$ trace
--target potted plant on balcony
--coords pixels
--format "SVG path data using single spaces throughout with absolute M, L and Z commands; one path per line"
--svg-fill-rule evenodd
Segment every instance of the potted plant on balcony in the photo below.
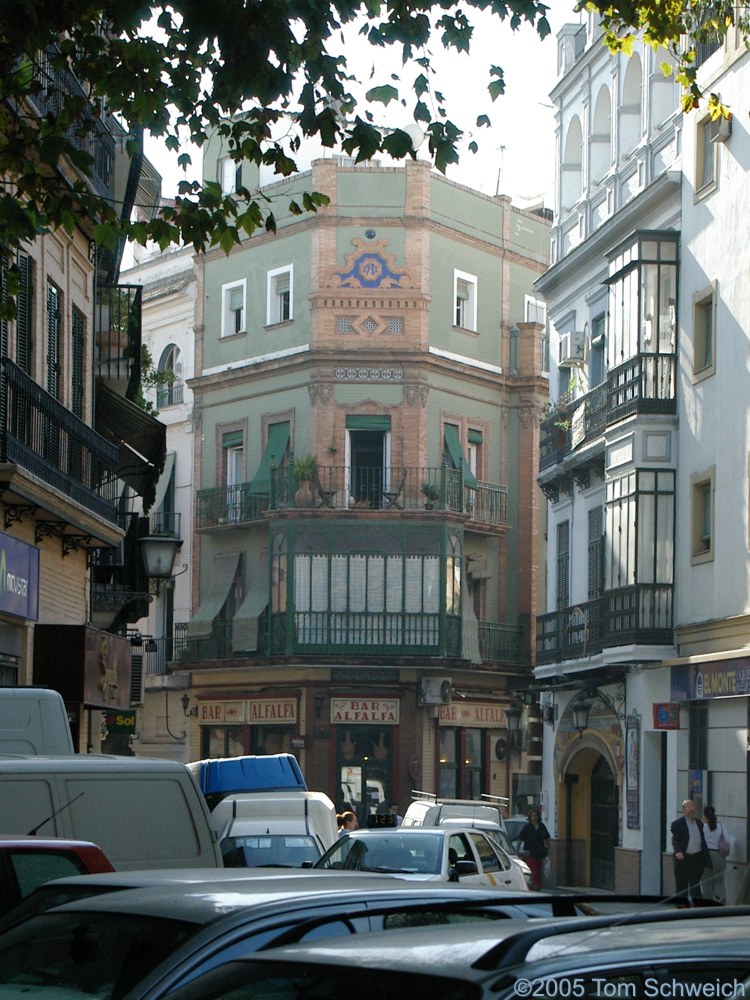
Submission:
M 433 509 L 435 503 L 439 497 L 439 490 L 437 486 L 429 481 L 424 481 L 421 486 L 421 491 L 426 499 L 424 506 L 428 510 Z
M 317 471 L 318 464 L 316 456 L 309 454 L 295 457 L 293 465 L 294 476 L 297 484 L 297 489 L 295 495 L 295 507 L 312 507 L 313 495 L 310 485 Z

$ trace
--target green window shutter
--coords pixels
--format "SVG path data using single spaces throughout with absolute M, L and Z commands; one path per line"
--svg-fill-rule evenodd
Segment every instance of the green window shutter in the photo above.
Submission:
M 59 398 L 59 345 L 60 325 L 59 290 L 49 282 L 47 288 L 47 391 L 55 398 Z
M 286 421 L 269 426 L 268 440 L 257 471 L 249 485 L 248 492 L 252 495 L 270 495 L 271 461 L 279 465 L 286 451 L 290 435 L 290 423 Z
M 390 431 L 391 427 L 391 419 L 390 415 L 346 415 L 346 429 Z
M 243 446 L 244 438 L 243 431 L 238 430 L 225 433 L 222 436 L 222 448 L 230 448 Z
M 450 424 L 444 424 L 444 439 L 446 448 L 454 466 L 463 469 L 463 476 L 464 484 L 471 488 L 476 489 L 478 484 L 476 478 L 472 472 L 465 458 L 459 437 L 458 426 Z
M 83 418 L 84 390 L 84 320 L 81 313 L 74 309 L 72 313 L 72 344 L 71 373 L 71 409 L 75 416 Z
M 19 273 L 19 287 L 17 303 L 16 336 L 16 362 L 21 369 L 28 373 L 30 368 L 30 357 L 32 334 L 32 270 L 31 257 L 20 251 L 17 256 L 17 265 Z
M 468 429 L 468 442 L 472 444 L 482 444 L 483 438 L 482 431 L 475 429 Z

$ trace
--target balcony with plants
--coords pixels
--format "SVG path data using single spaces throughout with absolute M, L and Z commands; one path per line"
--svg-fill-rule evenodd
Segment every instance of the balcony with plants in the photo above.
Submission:
M 482 481 L 470 486 L 464 481 L 462 470 L 445 465 L 434 467 L 365 467 L 322 466 L 311 456 L 300 456 L 286 464 L 270 469 L 270 493 L 264 495 L 251 492 L 252 483 L 214 487 L 198 491 L 196 504 L 197 528 L 202 529 L 259 521 L 272 512 L 303 510 L 313 510 L 325 515 L 344 512 L 357 515 L 401 517 L 405 515 L 450 513 L 462 516 L 476 525 L 476 530 L 507 527 L 507 487 Z

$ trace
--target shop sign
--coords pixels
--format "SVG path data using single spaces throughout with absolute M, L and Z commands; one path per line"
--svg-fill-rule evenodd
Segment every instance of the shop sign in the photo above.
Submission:
M 206 701 L 198 703 L 198 724 L 233 724 L 238 725 L 244 723 L 244 701 Z
M 105 714 L 105 724 L 110 735 L 134 735 L 136 731 L 136 714 L 134 710 L 129 712 L 109 713 Z
M 679 730 L 680 726 L 679 703 L 675 702 L 667 703 L 653 703 L 653 728 L 656 730 Z
M 270 700 L 251 700 L 246 702 L 246 721 L 252 724 L 276 723 L 297 724 L 297 699 Z
M 674 701 L 700 700 L 725 697 L 750 695 L 750 657 L 736 657 L 728 660 L 679 665 L 672 667 L 670 676 L 671 698 Z
M 491 703 L 453 702 L 453 703 L 439 706 L 439 724 L 447 726 L 495 728 L 508 728 L 504 709 L 499 704 Z
M 0 531 L 0 612 L 30 620 L 38 621 L 39 567 L 39 549 Z
M 399 699 L 357 698 L 332 698 L 330 704 L 331 713 L 330 718 L 331 724 L 376 724 L 397 725 L 399 721 Z

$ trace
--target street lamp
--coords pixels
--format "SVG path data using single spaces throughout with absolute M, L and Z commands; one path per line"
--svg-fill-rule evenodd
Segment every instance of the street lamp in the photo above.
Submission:
M 585 697 L 580 693 L 570 707 L 573 717 L 573 724 L 581 739 L 584 730 L 588 728 L 589 713 L 593 704 L 593 699 Z
M 507 726 L 513 749 L 519 749 L 520 745 L 520 721 L 522 713 L 521 707 L 514 701 L 505 710 Z
M 160 513 L 152 518 L 149 525 L 149 535 L 140 539 L 141 552 L 147 577 L 155 582 L 156 593 L 158 594 L 161 584 L 186 571 L 188 567 L 186 563 L 177 573 L 173 573 L 176 556 L 183 543 L 179 535 L 179 514 L 169 515 L 169 521 L 165 520 L 166 515 Z

